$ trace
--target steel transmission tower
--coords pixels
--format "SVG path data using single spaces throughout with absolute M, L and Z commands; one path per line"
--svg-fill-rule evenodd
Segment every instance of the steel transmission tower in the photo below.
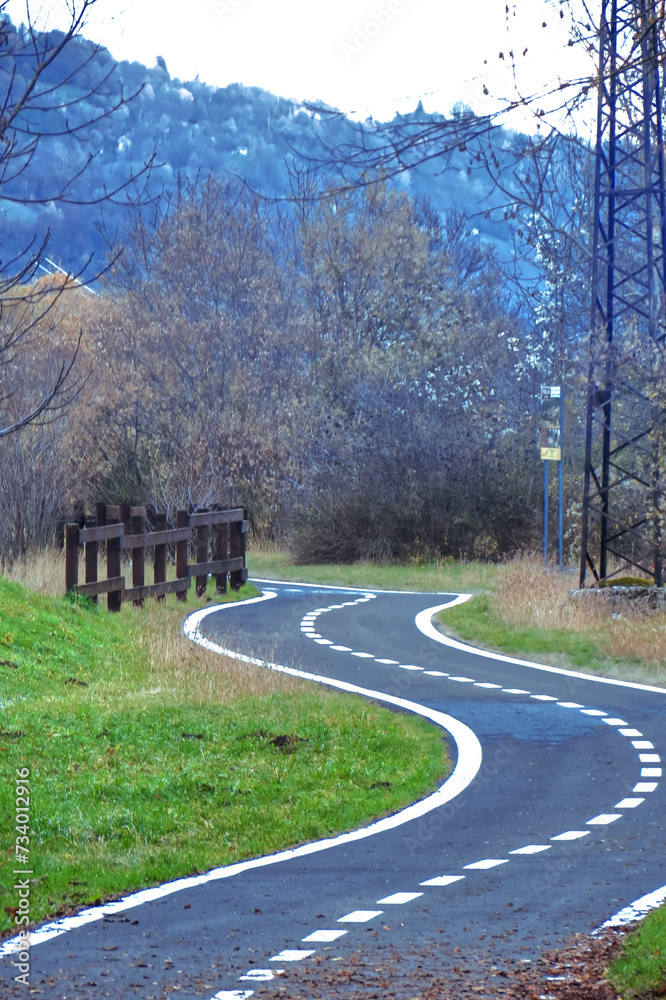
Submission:
M 580 586 L 584 586 L 588 568 L 597 580 L 637 569 L 662 585 L 664 569 L 662 518 L 666 455 L 664 451 L 666 371 L 664 363 L 666 213 L 662 111 L 664 59 L 664 0 L 602 0 L 598 100 L 590 350 L 581 546 Z

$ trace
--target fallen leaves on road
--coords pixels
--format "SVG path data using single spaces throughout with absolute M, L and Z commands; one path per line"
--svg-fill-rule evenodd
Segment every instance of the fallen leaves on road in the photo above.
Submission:
M 492 956 L 486 955 L 460 960 L 454 950 L 449 953 L 436 945 L 402 954 L 391 948 L 378 966 L 376 953 L 365 959 L 362 949 L 357 950 L 340 966 L 331 965 L 336 959 L 327 959 L 312 973 L 306 967 L 290 969 L 286 978 L 286 988 L 280 991 L 281 1000 L 415 1000 L 547 1000 L 622 1000 L 605 977 L 605 971 L 620 947 L 624 933 L 611 931 L 596 937 L 577 935 L 562 947 L 545 952 L 536 959 L 504 959 L 493 965 Z

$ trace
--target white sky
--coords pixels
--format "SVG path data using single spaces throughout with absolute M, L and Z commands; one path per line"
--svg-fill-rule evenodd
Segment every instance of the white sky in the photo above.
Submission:
M 347 113 L 381 119 L 413 109 L 421 97 L 426 109 L 447 113 L 456 101 L 465 102 L 479 115 L 495 107 L 494 97 L 513 98 L 509 51 L 517 55 L 520 90 L 525 94 L 542 91 L 558 80 L 590 74 L 591 64 L 578 48 L 567 47 L 569 18 L 560 19 L 558 0 L 508 0 L 509 14 L 505 14 L 505 0 L 314 0 L 188 0 L 178 3 L 159 0 L 96 0 L 84 35 L 107 46 L 116 59 L 138 60 L 152 67 L 158 54 L 164 57 L 171 76 L 186 81 L 196 78 L 219 87 L 234 82 L 260 86 L 274 93 L 300 101 L 321 99 Z M 30 13 L 48 18 L 49 27 L 61 27 L 67 11 L 66 0 L 33 0 Z M 10 0 L 7 11 L 17 24 L 25 20 L 25 0 Z M 492 96 L 483 95 L 484 84 Z

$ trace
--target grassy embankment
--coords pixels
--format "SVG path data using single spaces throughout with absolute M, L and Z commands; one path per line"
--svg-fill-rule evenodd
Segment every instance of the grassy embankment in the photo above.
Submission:
M 125 605 L 120 615 L 109 615 L 104 608 L 38 593 L 0 577 L 0 810 L 6 835 L 0 870 L 0 889 L 6 908 L 0 915 L 1 932 L 15 931 L 13 906 L 15 777 L 18 767 L 30 770 L 30 917 L 34 921 L 137 889 L 345 830 L 402 807 L 437 786 L 449 768 L 440 731 L 425 722 L 262 669 L 236 663 L 187 642 L 181 631 L 182 617 L 203 603 L 190 596 L 187 604 L 148 602 L 144 612 Z M 42 590 L 59 589 L 64 572 L 44 573 L 37 562 L 29 579 Z M 244 597 L 256 593 L 246 584 Z
M 635 931 L 631 933 L 623 944 L 619 957 L 613 962 L 608 971 L 608 977 L 620 996 L 624 1000 L 649 1000 L 666 995 L 666 906 L 662 906 L 648 915 Z

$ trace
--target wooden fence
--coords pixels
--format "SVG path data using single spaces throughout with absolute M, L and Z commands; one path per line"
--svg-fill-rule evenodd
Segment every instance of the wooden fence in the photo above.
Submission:
M 245 562 L 245 545 L 248 523 L 243 509 L 184 511 L 178 512 L 175 530 L 167 528 L 166 514 L 155 514 L 151 531 L 147 530 L 146 508 L 97 504 L 95 524 L 81 528 L 80 524 L 67 524 L 65 530 L 66 566 L 66 590 L 88 596 L 97 601 L 98 595 L 107 594 L 108 611 L 119 611 L 123 601 L 131 601 L 142 607 L 145 597 L 163 599 L 168 593 L 176 593 L 177 599 L 184 600 L 194 576 L 197 596 L 205 594 L 209 574 L 216 576 L 216 593 L 226 593 L 227 578 L 232 589 L 239 589 L 247 578 Z M 145 583 L 145 551 L 148 547 L 154 549 L 154 583 Z M 121 572 L 121 552 L 127 550 L 131 561 L 132 585 L 128 588 Z M 166 580 L 168 546 L 175 547 L 176 580 Z M 98 558 L 100 544 L 106 544 L 107 578 L 98 580 Z M 85 545 L 85 583 L 79 584 L 79 549 Z M 196 562 L 190 564 L 189 553 L 193 547 Z

